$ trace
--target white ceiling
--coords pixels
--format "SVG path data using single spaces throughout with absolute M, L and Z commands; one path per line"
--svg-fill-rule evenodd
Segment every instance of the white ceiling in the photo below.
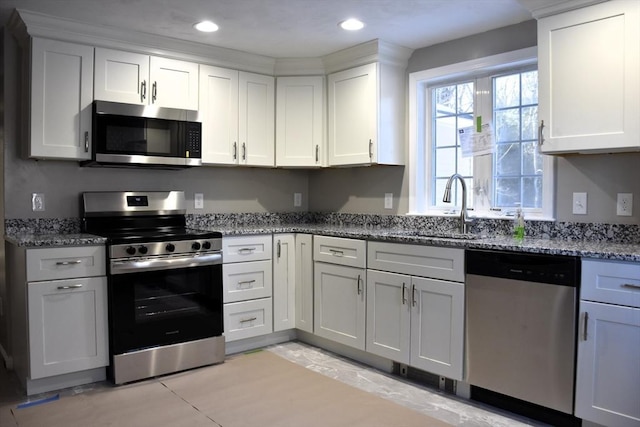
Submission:
M 4 22 L 14 7 L 93 24 L 110 26 L 173 37 L 278 58 L 318 57 L 373 39 L 378 39 L 415 49 L 517 23 L 532 19 L 531 13 L 523 4 L 544 4 L 554 0 L 0 0 L 0 17 Z M 366 23 L 365 29 L 350 34 L 338 28 L 338 22 L 350 17 L 358 17 Z M 191 26 L 202 19 L 210 19 L 220 26 L 219 32 L 206 34 L 196 32 Z

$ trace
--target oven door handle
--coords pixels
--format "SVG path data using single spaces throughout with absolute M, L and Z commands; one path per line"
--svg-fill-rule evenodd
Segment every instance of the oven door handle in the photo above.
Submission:
M 194 256 L 176 257 L 170 257 L 154 259 L 134 260 L 112 260 L 110 264 L 111 275 L 141 272 L 166 269 L 189 268 L 214 265 L 222 263 L 222 253 L 214 253 Z

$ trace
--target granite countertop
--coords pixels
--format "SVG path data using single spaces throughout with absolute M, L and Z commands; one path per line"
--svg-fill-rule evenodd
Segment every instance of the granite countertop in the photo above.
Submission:
M 344 227 L 328 225 L 306 224 L 295 224 L 291 225 L 273 225 L 249 227 L 212 227 L 211 231 L 219 231 L 225 236 L 280 233 L 303 233 L 401 243 L 406 243 L 475 249 L 507 250 L 520 252 L 565 255 L 614 260 L 640 262 L 640 245 L 590 241 L 573 241 L 558 239 L 526 238 L 520 242 L 509 236 L 495 236 L 497 237 L 467 235 L 462 238 L 451 238 L 449 233 L 437 233 L 426 235 L 417 235 L 415 230 L 359 227 Z M 10 234 L 4 236 L 6 240 L 18 246 L 35 247 L 76 246 L 102 244 L 106 242 L 105 238 L 89 234 Z

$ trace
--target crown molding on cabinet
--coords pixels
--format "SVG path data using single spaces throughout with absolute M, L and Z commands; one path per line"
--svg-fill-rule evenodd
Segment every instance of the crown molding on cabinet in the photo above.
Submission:
M 520 3 L 531 12 L 533 18 L 538 19 L 549 16 L 568 11 L 604 2 L 609 0 L 550 0 L 541 4 L 539 0 L 519 0 Z
M 332 53 L 323 57 L 323 61 L 326 73 L 328 74 L 366 64 L 374 62 L 379 62 L 398 67 L 406 68 L 409 59 L 414 50 L 377 39 L 361 44 Z
M 325 74 L 324 64 L 323 63 L 322 58 L 281 58 L 276 59 L 275 70 L 275 76 L 304 76 L 321 75 Z

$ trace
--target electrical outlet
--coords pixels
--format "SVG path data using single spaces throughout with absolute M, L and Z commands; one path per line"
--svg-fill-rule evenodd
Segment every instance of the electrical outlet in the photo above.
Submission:
M 616 211 L 618 216 L 632 216 L 633 194 L 631 193 L 617 193 L 617 207 Z
M 195 193 L 194 196 L 194 208 L 197 209 L 203 209 L 204 207 L 204 200 L 203 193 Z
M 572 210 L 573 214 L 583 215 L 587 214 L 587 192 L 573 192 L 573 206 Z
M 387 209 L 392 209 L 393 207 L 393 193 L 385 193 L 384 200 L 384 208 Z
M 302 203 L 302 193 L 294 193 L 294 207 L 301 207 Z
M 45 211 L 45 200 L 44 193 L 32 193 L 32 211 Z

